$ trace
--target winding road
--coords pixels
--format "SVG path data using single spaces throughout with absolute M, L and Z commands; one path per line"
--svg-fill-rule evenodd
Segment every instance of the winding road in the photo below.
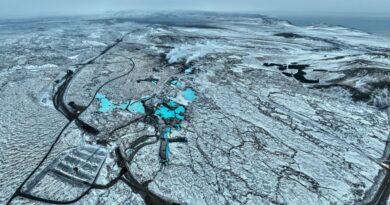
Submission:
M 133 149 L 133 154 L 128 158 L 124 158 L 124 156 L 120 155 L 118 162 L 122 168 L 119 175 L 116 178 L 105 185 L 99 185 L 95 183 L 103 166 L 100 167 L 96 175 L 92 184 L 89 184 L 89 188 L 75 199 L 67 201 L 59 201 L 38 197 L 22 191 L 23 186 L 28 182 L 47 158 L 61 137 L 63 133 L 74 121 L 80 130 L 93 134 L 97 134 L 99 133 L 98 129 L 92 127 L 82 121 L 78 118 L 84 111 L 90 107 L 94 100 L 96 95 L 104 86 L 113 81 L 126 76 L 130 74 L 135 67 L 134 61 L 130 58 L 128 58 L 132 64 L 128 72 L 124 74 L 109 80 L 102 84 L 96 91 L 93 98 L 90 101 L 87 106 L 83 107 L 73 105 L 70 110 L 64 100 L 68 89 L 72 81 L 82 69 L 86 67 L 86 65 L 92 64 L 100 57 L 109 51 L 123 41 L 124 35 L 122 38 L 118 39 L 112 44 L 108 46 L 98 55 L 84 63 L 76 65 L 78 68 L 76 72 L 68 70 L 52 99 L 55 108 L 67 118 L 69 122 L 65 125 L 61 131 L 56 137 L 50 148 L 40 162 L 15 191 L 6 204 L 10 204 L 15 197 L 22 197 L 46 203 L 59 204 L 68 204 L 75 203 L 89 193 L 93 189 L 106 189 L 111 187 L 121 180 L 131 187 L 132 191 L 139 193 L 144 199 L 146 204 L 178 204 L 162 198 L 148 190 L 147 183 L 142 184 L 137 181 L 129 171 L 128 166 L 139 149 L 147 145 L 158 142 L 158 135 L 148 136 L 143 136 L 136 140 L 131 144 L 130 149 Z M 135 123 L 141 120 L 145 120 L 145 118 L 149 116 L 145 116 L 134 120 L 128 123 L 130 124 Z M 144 143 L 151 137 L 157 138 L 155 141 Z M 123 126 L 114 130 L 111 134 L 116 130 L 123 128 Z

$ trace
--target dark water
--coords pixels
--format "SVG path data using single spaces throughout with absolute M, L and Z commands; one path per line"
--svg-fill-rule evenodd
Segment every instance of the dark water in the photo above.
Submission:
M 279 18 L 285 19 L 289 21 L 295 25 L 302 26 L 307 26 L 311 25 L 322 24 L 337 25 L 356 29 L 361 30 L 372 33 L 386 34 L 390 34 L 390 16 L 384 17 L 354 17 L 332 16 L 280 16 Z

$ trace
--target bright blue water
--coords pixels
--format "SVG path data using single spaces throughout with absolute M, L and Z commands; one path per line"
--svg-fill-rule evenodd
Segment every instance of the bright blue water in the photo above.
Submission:
M 169 137 L 169 133 L 171 132 L 171 128 L 167 127 L 169 128 L 166 128 L 164 133 L 163 134 L 163 139 L 165 139 Z
M 178 85 L 176 84 L 180 81 L 176 80 L 172 80 L 170 83 L 170 84 L 176 86 L 174 85 Z
M 183 86 L 183 82 L 179 80 L 174 79 L 176 80 L 169 81 L 171 82 L 169 83 L 173 86 L 178 87 L 182 87 Z
M 168 103 L 170 106 L 175 107 L 178 105 L 177 103 L 172 100 L 171 99 Z
M 109 100 L 108 100 L 104 94 L 98 93 L 97 93 L 95 97 L 96 98 L 100 100 L 100 105 L 99 112 L 111 112 L 113 109 L 113 103 Z
M 132 101 L 129 106 L 128 109 L 131 112 L 136 113 L 140 113 L 144 114 L 145 113 L 145 109 L 142 103 L 143 102 L 137 101 Z
M 175 110 L 175 117 L 179 120 L 184 120 L 184 115 L 181 114 L 184 114 L 186 110 L 185 109 L 183 106 L 178 106 Z
M 183 106 L 180 105 L 173 109 L 172 109 L 165 106 L 161 106 L 156 109 L 154 115 L 162 119 L 166 119 L 175 118 L 178 120 L 184 120 L 184 118 L 183 114 L 184 114 L 186 110 L 185 110 L 184 106 Z
M 127 101 L 123 103 L 117 104 L 114 103 L 110 100 L 103 94 L 101 93 L 97 93 L 95 97 L 95 98 L 99 99 L 100 103 L 100 106 L 98 111 L 101 112 L 105 113 L 107 112 L 111 112 L 115 109 L 118 109 L 125 110 L 127 107 L 129 111 L 133 113 L 140 113 L 144 114 L 145 112 L 144 106 L 143 106 L 142 102 L 138 101 L 130 101 L 132 102 Z
M 165 155 L 166 153 L 166 159 L 168 159 L 170 154 L 169 142 L 167 140 L 166 144 L 167 142 L 166 147 L 166 148 L 165 152 L 166 150 Z
M 170 135 L 169 135 L 171 131 L 171 128 L 167 127 L 169 128 L 166 128 L 164 134 L 163 132 L 163 137 L 162 137 L 163 139 L 168 139 Z M 166 149 L 165 151 L 166 159 L 170 158 L 169 157 L 170 152 L 169 145 L 169 141 L 167 140 L 166 143 Z
M 168 107 L 162 106 L 160 107 L 159 108 L 155 110 L 155 114 L 156 116 L 161 118 L 164 119 L 174 118 L 175 117 L 175 113 L 174 111 L 169 109 Z
M 163 105 L 160 105 L 155 111 L 154 115 L 161 119 L 173 119 L 178 120 L 176 124 L 172 125 L 173 128 L 180 131 L 181 127 L 180 122 L 185 119 L 184 115 L 186 111 L 185 107 L 172 100 L 169 100 L 167 104 L 169 104 L 167 106 Z M 190 102 L 194 101 L 197 97 L 195 91 L 191 88 L 186 88 L 185 90 L 181 92 L 181 94 L 184 98 L 185 99 Z M 169 139 L 172 128 L 170 127 L 166 127 L 162 134 L 162 139 Z M 166 141 L 166 145 L 165 156 L 166 159 L 169 159 L 170 154 L 169 143 L 170 142 Z M 175 86 L 181 81 L 176 80 L 172 80 L 170 83 Z
M 184 106 L 180 105 L 172 100 L 171 99 L 168 103 L 169 107 L 162 105 L 158 107 L 155 111 L 154 115 L 160 118 L 161 119 L 168 119 L 175 118 L 178 120 L 184 120 L 184 114 L 186 110 Z M 197 99 L 196 92 L 191 88 L 186 88 L 185 90 L 181 92 L 181 94 L 184 98 L 186 100 L 190 102 L 192 102 Z
M 193 72 L 193 68 L 188 68 L 184 70 L 184 73 L 187 74 L 191 74 Z
M 161 105 L 155 109 L 154 115 L 162 119 L 175 119 L 177 123 L 171 126 L 176 130 L 180 130 L 181 128 L 180 122 L 185 119 L 184 115 L 187 109 L 182 105 L 179 104 L 172 100 L 168 100 L 167 106 Z M 145 108 L 141 101 L 127 101 L 123 103 L 117 104 L 114 103 L 110 100 L 102 93 L 97 93 L 95 98 L 100 100 L 100 105 L 99 112 L 110 112 L 114 109 L 119 109 L 123 110 L 127 109 L 129 111 L 133 113 L 145 113 Z M 197 98 L 196 93 L 192 88 L 187 88 L 180 93 L 187 101 L 192 102 Z M 172 128 L 168 127 L 163 131 L 162 138 L 165 139 L 169 139 Z M 169 158 L 170 154 L 169 142 L 166 140 L 166 147 L 165 154 L 167 159 Z M 176 86 L 181 82 L 177 80 L 173 80 L 170 84 Z
M 103 99 L 107 97 L 105 95 L 101 93 L 97 93 L 95 97 L 95 98 L 99 99 Z
M 181 129 L 181 125 L 178 123 L 176 124 L 173 125 L 173 126 L 176 130 L 180 130 Z
M 185 99 L 190 102 L 192 102 L 197 99 L 196 92 L 191 88 L 186 88 L 183 92 L 182 90 L 182 95 L 184 98 Z

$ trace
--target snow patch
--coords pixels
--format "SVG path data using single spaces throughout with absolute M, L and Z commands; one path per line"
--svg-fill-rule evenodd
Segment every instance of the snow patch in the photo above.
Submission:
M 68 59 L 74 60 L 78 58 L 79 56 L 79 54 L 76 55 L 67 57 L 70 58 Z
M 43 65 L 27 65 L 25 68 L 29 70 L 36 70 L 48 68 L 56 68 L 59 66 L 52 64 L 45 64 Z
M 85 40 L 83 40 L 82 43 L 85 44 L 86 44 L 94 46 L 107 46 L 107 44 L 95 41 Z

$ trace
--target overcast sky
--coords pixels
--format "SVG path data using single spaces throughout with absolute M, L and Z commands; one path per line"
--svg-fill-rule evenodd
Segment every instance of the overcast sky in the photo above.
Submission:
M 0 0 L 0 18 L 12 18 L 19 17 L 42 16 L 63 15 L 84 14 L 90 14 L 101 13 L 106 11 L 129 10 L 133 9 L 140 10 L 197 10 L 220 11 L 232 11 L 243 12 L 247 11 L 263 13 L 269 15 L 273 13 L 279 15 L 284 13 L 301 14 L 327 14 L 331 13 L 352 15 L 369 14 L 390 14 L 390 0 Z

